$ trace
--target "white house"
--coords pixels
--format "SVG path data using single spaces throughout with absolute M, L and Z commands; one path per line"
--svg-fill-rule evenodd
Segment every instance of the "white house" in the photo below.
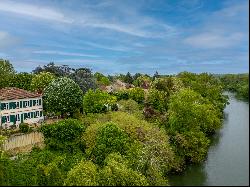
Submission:
M 11 87 L 7 88 L 0 89 L 0 127 L 5 128 L 9 128 L 10 126 L 15 124 L 18 127 L 20 123 L 27 123 L 29 124 L 34 123 L 38 123 L 44 120 L 43 113 L 42 99 L 42 95 L 30 92 L 22 89 Z

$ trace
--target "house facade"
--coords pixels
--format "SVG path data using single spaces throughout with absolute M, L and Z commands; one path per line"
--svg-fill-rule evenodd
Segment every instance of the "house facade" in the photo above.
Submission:
M 11 88 L 6 88 L 0 89 L 0 127 L 4 128 L 4 129 L 8 128 L 12 125 L 16 125 L 18 128 L 20 123 L 26 123 L 30 124 L 35 123 L 39 123 L 44 120 L 43 111 L 42 99 L 42 95 L 34 93 L 24 90 L 18 88 L 10 87 Z

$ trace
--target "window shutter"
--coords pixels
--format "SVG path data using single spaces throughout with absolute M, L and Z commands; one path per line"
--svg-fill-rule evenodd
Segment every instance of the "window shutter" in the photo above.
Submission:
M 10 122 L 13 122 L 15 125 L 15 115 L 10 115 Z

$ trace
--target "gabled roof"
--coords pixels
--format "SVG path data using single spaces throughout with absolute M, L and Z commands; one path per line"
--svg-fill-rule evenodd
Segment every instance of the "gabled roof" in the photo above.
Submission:
M 0 101 L 7 100 L 14 100 L 19 99 L 32 98 L 41 97 L 42 95 L 35 93 L 25 90 L 13 87 L 6 87 L 8 88 L 4 88 L 0 89 Z

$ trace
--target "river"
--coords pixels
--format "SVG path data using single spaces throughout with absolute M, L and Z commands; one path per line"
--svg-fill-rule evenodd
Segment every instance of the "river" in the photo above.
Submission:
M 184 172 L 180 175 L 169 176 L 169 182 L 171 186 L 197 186 L 195 185 L 204 186 L 242 186 L 249 185 L 249 103 L 236 99 L 233 94 L 228 92 L 226 93 L 229 97 L 229 101 L 230 103 L 224 110 L 225 117 L 224 118 L 223 127 L 214 135 L 208 154 L 206 161 L 201 164 L 197 165 L 192 165 L 188 166 Z

